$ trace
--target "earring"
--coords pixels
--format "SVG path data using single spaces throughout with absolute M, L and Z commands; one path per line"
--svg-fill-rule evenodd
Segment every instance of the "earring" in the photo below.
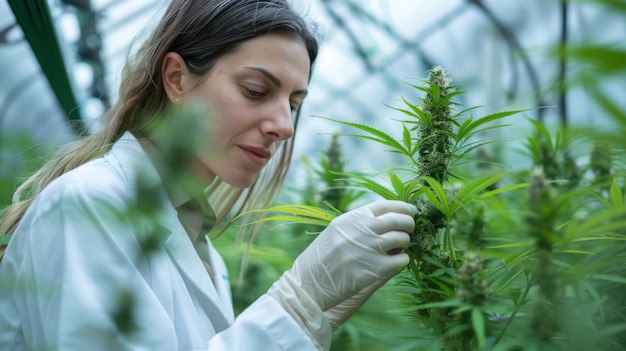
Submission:
M 176 97 L 172 96 L 171 98 L 175 104 L 180 104 L 182 103 L 182 99 L 180 97 Z

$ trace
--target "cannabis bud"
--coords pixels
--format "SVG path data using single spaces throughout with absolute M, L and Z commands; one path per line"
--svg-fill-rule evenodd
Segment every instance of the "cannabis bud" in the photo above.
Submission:
M 452 79 L 447 77 L 446 71 L 439 65 L 430 70 L 427 80 L 428 86 L 426 87 L 427 93 L 419 106 L 426 116 L 425 123 L 421 123 L 418 129 L 418 139 L 422 141 L 419 150 L 420 159 L 419 162 L 419 176 L 430 176 L 441 182 L 445 181 L 447 177 L 447 170 L 450 164 L 452 143 L 450 135 L 453 129 L 453 119 L 451 111 L 450 102 L 446 97 L 455 89 L 449 86 Z
M 465 256 L 463 263 L 457 272 L 460 285 L 457 291 L 457 298 L 462 301 L 471 303 L 473 305 L 482 305 L 486 301 L 488 293 L 488 286 L 486 280 L 482 277 L 483 263 L 480 257 L 475 252 L 469 251 Z

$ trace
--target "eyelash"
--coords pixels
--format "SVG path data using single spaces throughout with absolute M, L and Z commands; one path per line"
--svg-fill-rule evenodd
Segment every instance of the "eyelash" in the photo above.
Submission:
M 263 93 L 250 88 L 246 88 L 246 92 L 252 97 L 255 98 L 259 98 L 264 96 L 265 94 Z
M 246 91 L 250 98 L 260 98 L 264 96 L 266 94 L 255 90 L 251 88 L 245 88 Z M 298 106 L 296 106 L 290 105 L 291 110 L 294 114 L 298 109 Z

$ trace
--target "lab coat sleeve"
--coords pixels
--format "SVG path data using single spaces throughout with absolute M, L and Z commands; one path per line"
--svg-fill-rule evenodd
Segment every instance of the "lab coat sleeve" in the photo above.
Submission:
M 66 184 L 63 188 L 52 188 L 34 208 L 34 212 L 24 218 L 20 229 L 22 236 L 15 244 L 22 258 L 12 264 L 16 273 L 16 306 L 24 321 L 22 327 L 28 349 L 90 350 L 132 350 L 171 351 L 180 349 L 176 327 L 154 293 L 145 273 L 149 268 L 149 255 L 165 255 L 162 251 L 147 251 L 135 224 L 128 220 L 132 215 L 123 201 L 100 191 Z M 306 351 L 319 349 L 314 342 L 274 299 L 264 295 L 240 315 L 229 328 L 208 338 L 208 350 L 231 351 L 256 350 Z
M 218 334 L 211 339 L 209 345 L 209 350 L 261 350 L 304 351 L 327 350 L 330 345 L 330 339 L 326 340 L 328 345 L 322 346 L 313 342 L 311 338 L 285 311 L 278 302 L 268 295 L 263 295 L 238 316 L 234 324 L 228 329 Z

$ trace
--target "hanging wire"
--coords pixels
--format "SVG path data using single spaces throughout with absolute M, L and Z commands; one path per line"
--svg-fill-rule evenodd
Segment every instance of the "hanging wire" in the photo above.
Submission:
M 14 39 L 10 39 L 10 33 L 18 28 L 17 24 L 15 23 L 11 23 L 13 24 L 10 24 L 4 28 L 0 29 L 0 44 L 15 44 L 20 43 L 23 39 L 24 38 Z
M 518 54 L 526 71 L 532 87 L 536 106 L 546 106 L 541 94 L 541 84 L 539 80 L 537 70 L 526 54 L 526 50 L 522 46 L 511 28 L 504 24 L 487 5 L 486 6 L 482 0 L 467 0 L 467 2 L 476 6 L 487 18 L 498 31 L 511 51 L 511 54 Z M 544 118 L 544 108 L 539 108 L 535 110 L 538 121 L 543 122 Z M 511 66 L 512 72 L 516 73 L 516 67 L 513 65 Z
M 428 68 L 433 66 L 433 62 L 421 48 L 422 43 L 426 41 L 429 37 L 444 29 L 449 23 L 459 18 L 469 7 L 464 3 L 457 6 L 442 16 L 430 26 L 424 28 L 416 35 L 409 39 L 405 38 L 395 31 L 387 24 L 379 20 L 373 15 L 364 10 L 361 3 L 357 4 L 349 1 L 335 1 L 323 0 L 324 9 L 327 13 L 334 12 L 332 8 L 333 4 L 340 5 L 346 5 L 354 13 L 364 18 L 377 29 L 386 34 L 395 45 L 397 49 L 379 61 L 381 62 L 375 65 L 367 60 L 360 52 L 357 43 L 353 43 L 355 51 L 367 69 L 367 73 L 355 78 L 355 82 L 345 85 L 349 88 L 333 88 L 333 102 L 344 101 L 352 96 L 352 87 L 356 85 L 362 85 L 369 80 L 382 78 L 390 89 L 395 89 L 402 85 L 389 69 L 394 64 L 408 55 L 413 55 L 422 66 Z M 348 26 L 344 25 L 339 27 L 340 32 L 345 32 Z M 349 38 L 353 37 L 347 33 L 346 34 Z M 358 103 L 353 106 L 359 106 Z
M 559 101 L 558 105 L 560 122 L 562 126 L 566 126 L 568 121 L 567 100 L 567 89 L 566 85 L 567 73 L 567 55 L 560 55 L 559 64 L 558 84 L 559 88 L 558 94 L 559 96 Z M 563 49 L 568 46 L 568 9 L 569 5 L 567 0 L 562 0 L 560 5 L 561 21 L 561 31 L 560 44 Z

